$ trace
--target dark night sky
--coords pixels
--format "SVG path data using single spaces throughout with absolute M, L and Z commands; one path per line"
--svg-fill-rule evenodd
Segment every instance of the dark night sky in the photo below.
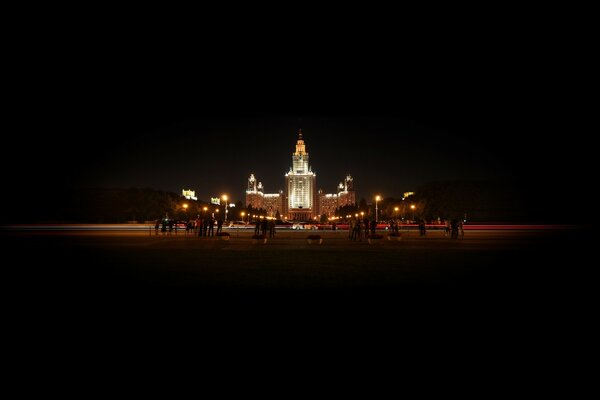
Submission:
M 34 165 L 44 160 L 31 182 L 49 189 L 76 186 L 147 187 L 178 192 L 184 188 L 194 188 L 201 200 L 227 192 L 236 200 L 242 199 L 248 175 L 253 172 L 271 193 L 283 187 L 283 174 L 289 170 L 298 128 L 301 124 L 319 187 L 330 193 L 348 172 L 354 176 L 359 197 L 371 198 L 376 194 L 397 197 L 421 184 L 434 180 L 498 178 L 531 182 L 532 192 L 547 193 L 569 186 L 571 166 L 560 161 L 574 145 L 561 139 L 564 120 L 539 105 L 524 104 L 542 97 L 524 100 L 498 83 L 479 89 L 474 82 L 463 81 L 461 88 L 429 82 L 416 88 L 391 87 L 392 97 L 380 86 L 365 88 L 337 86 L 322 91 L 318 81 L 304 88 L 275 89 L 271 87 L 253 86 L 222 96 L 213 88 L 214 101 L 197 101 L 187 96 L 183 87 L 158 91 L 150 96 L 140 93 L 120 99 L 101 94 L 100 99 L 111 100 L 106 104 L 94 98 L 79 116 L 73 117 L 66 107 L 62 114 L 52 116 L 56 126 L 34 144 L 40 153 L 32 161 Z
M 271 193 L 283 187 L 283 174 L 288 171 L 299 125 L 303 131 L 318 187 L 331 193 L 347 173 L 353 174 L 359 197 L 371 198 L 375 193 L 394 197 L 432 180 L 501 178 L 519 182 L 531 194 L 547 200 L 548 211 L 556 206 L 555 192 L 583 184 L 581 154 L 589 150 L 567 98 L 564 85 L 545 61 L 549 54 L 539 45 L 534 52 L 523 44 L 510 48 L 496 38 L 482 47 L 481 42 L 463 41 L 462 48 L 448 41 L 414 51 L 389 47 L 389 43 L 358 49 L 341 45 L 333 53 L 324 44 L 312 50 L 273 53 L 240 46 L 238 52 L 216 58 L 207 50 L 192 63 L 163 49 L 129 53 L 125 45 L 107 53 L 79 52 L 77 66 L 58 65 L 44 73 L 32 75 L 27 87 L 14 96 L 12 149 L 2 160 L 5 186 L 23 208 L 37 206 L 18 196 L 31 189 L 42 194 L 51 208 L 52 200 L 79 186 L 150 187 L 179 193 L 182 188 L 194 188 L 201 199 L 227 192 L 236 200 L 242 200 L 248 174 L 254 173 Z
M 183 188 L 194 188 L 202 200 L 226 192 L 238 199 L 242 199 L 247 176 L 253 172 L 270 193 L 284 187 L 283 175 L 290 168 L 300 117 L 291 115 L 257 117 L 183 117 L 172 123 L 152 129 L 132 139 L 125 140 L 107 153 L 111 158 L 111 164 L 106 166 L 100 157 L 93 161 L 90 176 L 90 185 L 150 187 L 178 192 Z M 317 174 L 318 186 L 329 192 L 333 192 L 337 184 L 349 172 L 355 177 L 355 185 L 360 197 L 371 198 L 376 193 L 397 197 L 423 183 L 433 180 L 462 179 L 476 179 L 503 176 L 505 163 L 497 152 L 476 136 L 458 135 L 448 129 L 404 117 L 382 116 L 307 116 L 300 118 L 313 169 Z

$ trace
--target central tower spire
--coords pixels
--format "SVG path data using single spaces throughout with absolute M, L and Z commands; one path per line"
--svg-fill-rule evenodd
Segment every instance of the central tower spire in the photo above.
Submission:
M 306 160 L 308 156 L 306 152 L 304 140 L 303 139 L 302 130 L 300 127 L 298 134 L 298 138 L 296 146 L 296 150 L 294 154 L 292 155 L 297 156 L 306 156 Z

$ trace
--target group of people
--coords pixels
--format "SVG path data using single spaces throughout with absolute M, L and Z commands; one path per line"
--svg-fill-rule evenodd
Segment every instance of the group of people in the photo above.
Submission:
M 464 232 L 463 221 L 455 218 L 451 220 L 446 220 L 445 235 L 453 239 L 464 238 Z
M 349 222 L 349 228 L 348 239 L 355 241 L 365 239 L 370 234 L 375 234 L 377 223 L 375 220 L 369 220 L 368 218 L 360 219 L 353 218 Z M 445 235 L 453 239 L 464 238 L 463 220 L 457 219 L 453 219 L 451 220 L 446 220 Z M 396 219 L 388 220 L 389 232 L 394 233 L 399 233 L 402 222 Z M 418 221 L 419 236 L 426 236 L 427 231 L 426 222 L 423 218 Z
M 374 235 L 376 230 L 377 223 L 374 219 L 370 221 L 368 218 L 360 219 L 352 218 L 349 222 L 349 232 L 348 239 L 355 241 L 360 241 L 367 238 L 369 234 Z
M 216 234 L 222 232 L 223 220 L 221 219 L 216 219 L 212 216 L 208 216 L 204 218 L 199 218 L 185 222 L 185 235 L 196 235 L 200 237 L 211 237 L 215 235 L 215 223 L 217 227 Z M 174 220 L 166 219 L 161 220 L 157 219 L 155 222 L 155 234 L 158 235 L 159 229 L 164 234 L 171 235 L 174 229 L 176 234 L 179 226 Z
M 217 225 L 216 234 L 222 233 L 223 219 L 215 219 L 212 215 L 207 217 L 186 221 L 185 231 L 186 235 L 196 235 L 200 237 L 211 237 L 215 235 L 214 226 Z M 374 235 L 376 232 L 377 222 L 374 220 L 356 218 L 352 218 L 349 222 L 349 226 L 348 239 L 355 241 L 360 241 L 367 238 L 369 234 Z M 444 235 L 453 239 L 464 238 L 463 220 L 454 218 L 450 220 L 445 220 L 445 228 Z M 275 221 L 271 219 L 256 219 L 254 235 L 267 235 L 271 238 L 275 238 Z M 155 232 L 158 236 L 159 230 L 164 234 L 171 235 L 174 229 L 177 234 L 178 224 L 173 220 L 169 219 L 155 220 Z M 389 232 L 398 233 L 400 228 L 401 222 L 397 220 L 389 220 Z M 425 220 L 421 219 L 418 224 L 420 236 L 426 236 L 426 225 Z
M 255 229 L 254 234 L 257 235 L 261 235 L 261 234 L 266 236 L 268 230 L 269 236 L 269 238 L 274 238 L 275 236 L 275 220 L 271 219 L 265 219 L 267 218 L 263 219 L 257 219 L 255 223 Z

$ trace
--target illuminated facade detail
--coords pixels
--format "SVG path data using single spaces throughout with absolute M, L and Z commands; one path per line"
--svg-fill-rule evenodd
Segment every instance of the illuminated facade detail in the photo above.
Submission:
M 275 194 L 264 194 L 263 202 L 263 206 L 262 208 L 266 210 L 267 217 L 276 217 L 277 211 L 279 211 L 281 217 L 283 218 L 285 209 L 283 192 L 281 189 L 280 192 Z
M 249 178 L 246 193 L 246 205 L 258 209 L 263 209 L 267 211 L 267 216 L 275 216 L 278 210 L 281 217 L 291 220 L 304 221 L 313 220 L 324 214 L 329 217 L 334 215 L 336 208 L 356 204 L 355 194 L 353 186 L 353 178 L 349 175 L 337 186 L 337 194 L 324 194 L 322 190 L 316 191 L 316 175 L 311 169 L 301 128 L 298 133 L 298 138 L 295 151 L 292 155 L 292 165 L 289 172 L 285 174 L 285 189 L 273 194 L 266 194 L 262 185 L 252 173 Z
M 325 194 L 321 188 L 318 192 L 319 215 L 325 215 L 329 217 L 333 216 L 338 205 L 338 194 Z
M 338 189 L 338 207 L 348 206 L 356 204 L 356 198 L 354 189 L 353 184 L 353 179 L 349 173 L 345 178 L 344 182 L 339 184 Z
M 318 203 L 319 216 L 324 215 L 328 217 L 333 217 L 337 208 L 356 204 L 356 200 L 353 185 L 353 178 L 348 174 L 344 182 L 340 182 L 338 186 L 338 194 L 326 194 L 321 190 L 318 191 L 318 198 L 317 205 Z
M 256 209 L 262 209 L 266 211 L 268 217 L 275 217 L 278 211 L 283 219 L 286 214 L 286 203 L 284 194 L 282 190 L 277 193 L 272 194 L 264 193 L 264 189 L 262 183 L 258 181 L 252 173 L 248 180 L 248 186 L 246 192 L 246 205 Z
M 264 194 L 262 191 L 262 183 L 258 182 L 254 175 L 255 174 L 251 174 L 248 180 L 248 184 L 246 192 L 246 205 L 258 209 L 263 208 L 263 204 Z
M 306 221 L 312 219 L 317 216 L 316 203 L 316 193 L 315 189 L 316 175 L 311 169 L 309 162 L 309 155 L 306 151 L 306 147 L 303 139 L 302 130 L 300 129 L 295 151 L 292 155 L 292 166 L 289 172 L 285 174 L 286 184 L 286 192 L 288 199 L 288 218 L 292 220 Z
M 191 190 L 192 189 L 188 190 L 183 189 L 182 192 L 182 196 L 189 200 L 197 200 L 197 198 L 195 195 L 195 191 Z

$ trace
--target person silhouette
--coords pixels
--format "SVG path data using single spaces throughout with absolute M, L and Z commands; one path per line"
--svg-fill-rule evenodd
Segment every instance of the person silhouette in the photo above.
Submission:
M 424 218 L 419 221 L 419 228 L 420 236 L 425 236 L 426 234 L 426 226 Z
M 254 233 L 255 235 L 259 235 L 260 233 L 260 228 L 261 226 L 260 221 L 261 220 L 257 219 L 255 225 L 255 229 Z
M 457 239 L 458 237 L 458 220 L 455 218 L 451 220 L 451 238 L 453 239 Z
M 275 234 L 275 221 L 273 220 L 269 220 L 269 236 L 270 238 L 274 238 Z

